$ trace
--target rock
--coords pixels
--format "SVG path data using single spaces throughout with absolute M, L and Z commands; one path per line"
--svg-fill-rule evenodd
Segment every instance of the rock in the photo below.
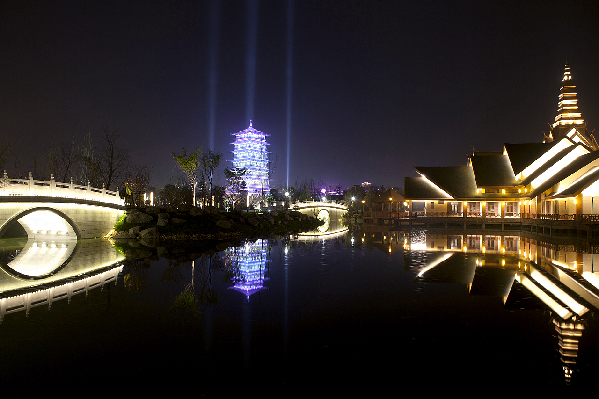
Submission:
M 129 232 L 127 231 L 117 231 L 119 232 L 114 232 L 111 236 L 111 238 L 116 239 L 129 239 L 130 237 Z
M 159 218 L 157 222 L 157 225 L 161 227 L 166 226 L 168 223 L 168 219 L 163 218 Z
M 252 218 L 248 218 L 247 221 L 249 224 L 255 227 L 259 226 L 259 222 L 258 221 L 255 217 L 250 217 Z
M 152 216 L 142 212 L 136 211 L 138 212 L 128 213 L 128 214 L 126 218 L 126 222 L 132 224 L 142 224 L 147 223 L 153 220 Z
M 141 231 L 140 230 L 139 236 L 140 242 L 144 245 L 148 247 L 155 247 L 158 245 L 159 239 L 159 233 L 157 228 L 155 227 L 150 227 L 152 228 L 145 229 Z
M 157 228 L 156 227 L 152 227 L 140 231 L 138 236 L 142 239 L 154 239 L 159 237 L 159 232 Z
M 135 227 L 130 228 L 128 232 L 130 238 L 136 238 L 140 231 L 140 227 L 139 226 L 135 226 Z
M 160 246 L 156 248 L 157 254 L 158 257 L 162 257 L 168 254 L 168 249 L 165 247 Z
M 152 251 L 151 251 L 147 249 L 129 248 L 125 250 L 125 257 L 128 259 L 139 259 L 148 258 L 152 256 L 153 255 Z
M 204 209 L 204 211 L 211 214 L 215 214 L 215 215 L 219 214 L 219 212 L 217 208 L 212 206 L 206 206 Z
M 221 251 L 223 251 L 230 247 L 232 245 L 228 242 L 221 242 L 216 245 L 216 250 L 220 252 Z
M 232 225 L 233 224 L 229 221 L 223 219 L 219 219 L 221 220 L 216 221 L 216 226 L 220 228 L 226 229 L 230 229 Z
M 203 212 L 201 208 L 196 207 L 192 207 L 189 211 L 189 215 L 193 216 L 197 216 L 202 214 Z

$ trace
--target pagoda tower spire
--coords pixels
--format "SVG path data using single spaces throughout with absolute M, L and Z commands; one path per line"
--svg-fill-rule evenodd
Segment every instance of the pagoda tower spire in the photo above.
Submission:
M 558 99 L 558 108 L 554 123 L 550 125 L 551 129 L 549 135 L 545 135 L 545 142 L 549 142 L 560 139 L 566 136 L 577 142 L 581 142 L 593 150 L 598 150 L 597 144 L 592 134 L 588 134 L 587 125 L 578 109 L 578 103 L 577 92 L 568 62 L 565 63 L 561 89 Z

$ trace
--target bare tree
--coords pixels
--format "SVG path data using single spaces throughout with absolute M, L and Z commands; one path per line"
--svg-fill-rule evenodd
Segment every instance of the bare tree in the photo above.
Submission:
M 65 182 L 72 177 L 76 172 L 76 168 L 79 162 L 79 156 L 74 139 L 70 144 L 66 144 L 62 141 L 57 148 L 50 149 L 48 153 L 48 158 L 46 166 L 46 176 L 53 174 L 56 180 L 61 182 Z
M 10 148 L 11 150 L 10 143 L 4 138 L 0 138 L 0 172 L 2 172 L 2 174 L 4 169 L 5 169 L 8 162 L 8 158 L 10 153 Z
M 129 173 L 126 180 L 131 190 L 134 204 L 138 206 L 143 205 L 143 196 L 149 184 L 150 180 L 151 168 L 144 166 L 136 165 L 132 165 L 129 169 Z
M 118 142 L 120 135 L 117 129 L 104 128 L 103 143 L 98 154 L 98 166 L 100 178 L 106 189 L 111 189 L 125 180 L 130 173 L 131 164 L 130 161 L 130 150 L 127 148 L 120 147 Z

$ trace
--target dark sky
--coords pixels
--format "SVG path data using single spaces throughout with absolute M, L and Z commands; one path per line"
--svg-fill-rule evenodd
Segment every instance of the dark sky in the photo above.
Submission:
M 403 187 L 403 177 L 414 175 L 413 166 L 463 166 L 472 150 L 501 150 L 504 142 L 539 142 L 555 116 L 564 64 L 569 61 L 577 87 L 581 112 L 591 130 L 596 129 L 599 106 L 599 9 L 596 2 L 498 1 L 293 1 L 289 184 L 308 179 L 347 186 L 367 181 L 380 185 Z M 231 160 L 233 133 L 248 127 L 250 109 L 254 127 L 269 134 L 273 159 L 277 159 L 272 185 L 282 187 L 287 181 L 287 153 L 288 1 L 258 1 L 254 14 L 246 1 L 103 1 L 20 1 L 0 4 L 0 134 L 11 142 L 31 165 L 59 141 L 81 140 L 88 131 L 98 139 L 105 125 L 119 130 L 136 163 L 151 166 L 153 185 L 167 184 L 175 169 L 170 152 L 202 146 L 220 151 Z M 248 48 L 255 49 L 255 75 L 247 60 Z M 210 141 L 212 119 L 215 137 Z

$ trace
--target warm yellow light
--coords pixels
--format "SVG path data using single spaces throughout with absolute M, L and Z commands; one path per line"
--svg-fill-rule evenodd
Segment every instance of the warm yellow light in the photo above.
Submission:
M 392 201 L 392 197 L 389 197 L 389 201 Z
M 463 248 L 463 252 L 467 252 L 467 248 L 465 245 Z
M 505 192 L 505 189 L 502 189 L 502 193 L 505 194 L 506 190 Z

